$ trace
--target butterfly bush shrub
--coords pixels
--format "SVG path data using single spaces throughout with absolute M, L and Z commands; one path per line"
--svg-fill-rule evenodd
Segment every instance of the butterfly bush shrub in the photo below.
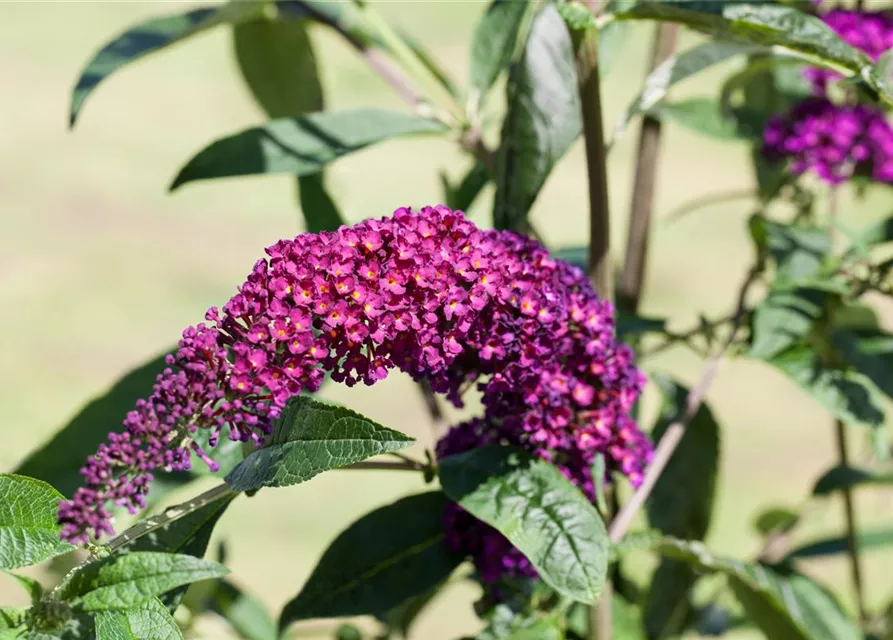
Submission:
M 220 4 L 153 18 L 110 40 L 89 62 L 73 90 L 71 124 L 106 75 L 208 29 L 230 29 L 240 74 L 269 121 L 214 141 L 183 165 L 170 187 L 236 175 L 289 174 L 295 179 L 307 232 L 268 247 L 231 299 L 185 330 L 170 352 L 134 370 L 0 480 L 0 568 L 10 571 L 55 558 L 47 574 L 60 573 L 50 589 L 16 572 L 32 601 L 27 608 L 0 607 L 0 638 L 200 638 L 205 619 L 222 619 L 233 638 L 264 639 L 311 632 L 307 621 L 327 619 L 326 638 L 430 637 L 412 625 L 450 581 L 472 582 L 481 595 L 464 605 L 481 619 L 473 636 L 447 627 L 436 637 L 486 640 L 656 638 L 734 633 L 739 625 L 769 639 L 884 638 L 891 633 L 888 603 L 876 601 L 864 573 L 866 547 L 891 538 L 859 528 L 854 492 L 865 484 L 889 484 L 886 405 L 893 392 L 893 340 L 879 318 L 876 302 L 893 294 L 893 217 L 860 228 L 841 205 L 865 207 L 893 181 L 893 137 L 887 113 L 893 101 L 893 8 L 886 3 L 743 2 L 491 2 L 470 30 L 470 86 L 460 89 L 423 45 L 379 16 L 375 3 L 293 0 Z M 649 233 L 660 126 L 678 126 L 749 146 L 755 190 L 747 229 L 755 256 L 741 283 L 731 283 L 733 310 L 688 329 L 638 312 Z M 779 371 L 826 408 L 837 451 L 801 508 L 768 507 L 753 519 L 762 549 L 751 557 L 730 558 L 707 547 L 720 463 L 723 431 L 706 399 L 721 361 L 743 356 Z M 352 468 L 418 473 L 429 487 L 358 517 L 325 549 L 309 577 L 274 615 L 228 574 L 223 545 L 207 560 L 211 534 L 226 536 L 226 509 L 239 495 L 312 481 L 320 473 Z M 409 134 L 446 136 L 468 154 L 472 168 L 423 207 L 364 212 L 347 225 L 323 178 L 328 163 L 377 142 Z M 416 383 L 430 410 L 436 445 L 423 455 L 403 452 L 414 439 L 365 416 L 314 397 L 324 384 L 372 385 L 399 371 Z M 325 109 L 310 33 L 319 28 L 338 33 L 409 106 L 406 111 Z M 552 169 L 581 136 L 586 150 L 590 245 L 546 248 L 528 214 Z M 642 117 L 630 233 L 615 301 L 604 230 L 608 219 L 605 160 L 613 141 Z M 600 83 L 609 70 L 646 55 L 627 37 L 632 24 L 655 30 L 653 63 L 640 94 L 605 140 Z M 651 357 L 673 346 L 687 347 L 705 359 L 702 375 L 691 389 L 654 366 Z M 735 60 L 716 95 L 672 101 L 671 85 L 730 58 Z M 800 537 L 818 501 L 841 501 L 844 534 L 812 545 Z M 850 572 L 847 582 L 824 584 L 812 578 L 811 557 L 843 555 Z M 489 148 L 490 93 L 505 74 L 506 99 L 497 148 Z M 464 214 L 491 182 L 494 187 L 492 228 L 474 223 Z M 648 381 L 663 397 L 655 422 L 641 420 L 638 402 Z M 444 427 L 443 402 L 467 411 L 457 424 Z M 872 456 L 857 458 L 846 444 L 857 437 L 871 443 Z M 680 28 L 700 36 L 693 47 L 674 52 Z M 192 496 L 174 507 L 165 494 L 175 488 Z M 196 483 L 211 476 L 218 483 L 202 492 Z

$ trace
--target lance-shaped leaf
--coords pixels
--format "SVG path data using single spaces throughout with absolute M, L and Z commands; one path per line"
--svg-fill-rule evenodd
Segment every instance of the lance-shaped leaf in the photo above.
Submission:
M 806 337 L 813 328 L 814 323 L 821 317 L 825 306 L 826 296 L 823 292 L 812 289 L 800 288 L 793 290 L 774 290 L 755 308 L 751 329 L 751 347 L 749 353 L 751 357 L 766 359 L 772 358 Z
M 307 30 L 307 21 L 302 19 L 276 19 L 264 18 L 234 25 L 233 40 L 236 57 L 243 77 L 257 102 L 271 119 L 297 117 L 324 110 L 323 89 L 319 78 L 316 59 Z M 336 229 L 344 223 L 333 199 L 326 190 L 323 172 L 297 178 L 299 198 L 307 229 L 311 233 Z
M 119 429 L 128 411 L 133 409 L 137 399 L 148 397 L 157 375 L 165 368 L 164 356 L 159 356 L 125 374 L 106 392 L 89 403 L 67 424 L 61 428 L 51 440 L 29 455 L 15 473 L 43 479 L 66 496 L 71 496 L 84 480 L 79 472 L 88 457 L 96 452 L 98 444 L 105 440 L 109 432 Z
M 445 493 L 474 516 L 497 529 L 530 560 L 543 580 L 559 592 L 577 601 L 590 602 L 597 598 L 605 581 L 610 544 L 602 521 L 597 511 L 581 492 L 553 465 L 511 447 L 487 446 L 461 454 L 447 457 L 439 462 L 438 472 Z
M 266 487 L 281 487 L 302 483 L 325 471 L 349 465 L 382 454 L 405 448 L 415 441 L 409 436 L 383 426 L 347 408 L 322 403 L 305 396 L 298 396 L 291 399 L 276 424 L 268 443 L 264 447 L 253 452 L 226 477 L 227 483 L 236 491 L 248 491 Z
M 791 572 L 784 574 L 760 564 L 750 564 L 715 555 L 702 543 L 677 540 L 667 538 L 658 545 L 656 550 L 664 556 L 688 563 L 701 571 L 722 573 L 727 576 L 730 586 L 751 620 L 756 624 L 769 640 L 862 640 L 863 636 L 857 626 L 848 618 L 834 598 L 825 590 L 806 576 Z
M 59 536 L 61 528 L 57 523 L 58 503 L 64 497 L 48 484 L 34 478 L 11 474 L 0 474 L 0 569 L 12 569 L 34 564 L 75 549 L 72 545 L 62 541 Z
M 848 76 L 858 76 L 883 99 L 890 100 L 890 87 L 881 81 L 879 74 L 866 54 L 844 42 L 820 19 L 792 8 L 772 4 L 722 3 L 643 2 L 637 4 L 627 11 L 613 14 L 613 18 L 619 20 L 655 20 L 679 23 L 726 40 L 766 47 L 776 47 L 789 54 L 800 56 L 812 64 L 828 68 Z
M 441 123 L 424 117 L 374 109 L 356 109 L 342 111 L 317 113 L 298 118 L 272 120 L 262 127 L 254 127 L 216 141 L 198 153 L 180 171 L 170 187 L 172 191 L 187 182 L 233 176 L 266 175 L 283 173 L 303 176 L 319 172 L 332 161 L 376 143 L 393 138 L 427 134 L 443 134 L 449 129 Z
M 810 280 L 819 274 L 823 262 L 831 249 L 831 238 L 828 229 L 784 225 L 757 217 L 753 224 L 762 228 L 755 233 L 764 234 L 767 250 L 774 260 L 777 268 L 776 287 L 783 285 L 792 285 Z
M 10 632 L 26 624 L 29 609 L 22 607 L 5 607 L 0 607 L 0 639 L 5 640 L 19 637 L 18 632 L 10 633 L 4 636 L 4 632 Z
M 654 528 L 668 535 L 685 539 L 702 540 L 706 534 L 712 516 L 719 462 L 719 427 L 709 408 L 703 404 L 686 426 L 685 432 L 668 464 L 655 485 L 646 505 L 649 523 Z M 694 611 L 690 592 L 697 578 L 696 572 L 687 564 L 665 557 L 653 576 L 643 612 L 645 629 L 654 637 L 664 632 L 679 633 Z M 685 409 L 689 390 L 665 376 L 655 375 L 654 379 L 663 392 L 663 402 L 658 420 L 652 433 L 653 440 L 658 443 L 670 425 Z
M 447 501 L 442 492 L 430 492 L 406 497 L 366 514 L 338 535 L 322 556 L 299 594 L 284 606 L 279 623 L 281 631 L 291 623 L 305 619 L 385 613 L 414 596 L 434 587 L 444 581 L 462 560 L 461 556 L 450 552 L 444 544 L 443 514 Z
M 496 192 L 494 206 L 494 223 L 497 228 L 520 229 L 524 227 L 529 211 L 552 169 L 566 153 L 582 131 L 581 111 L 572 43 L 567 27 L 553 5 L 547 4 L 534 19 L 521 58 L 510 72 L 507 86 L 508 108 L 503 125 L 500 145 L 496 160 Z
M 797 512 L 789 508 L 783 507 L 771 507 L 760 512 L 754 521 L 754 527 L 759 534 L 766 535 L 780 531 L 786 531 L 793 527 L 799 520 L 800 516 Z
M 140 606 L 167 592 L 180 586 L 203 580 L 222 577 L 230 572 L 227 568 L 215 562 L 205 560 L 188 555 L 141 551 L 114 556 L 103 562 L 93 571 L 85 571 L 90 577 L 78 585 L 78 597 L 72 602 L 87 611 L 121 610 Z
M 472 38 L 471 49 L 471 65 L 470 80 L 473 99 L 477 104 L 492 86 L 498 76 L 508 65 L 515 50 L 519 33 L 526 13 L 533 7 L 532 3 L 509 0 L 493 0 L 478 23 Z
M 616 125 L 609 145 L 609 149 L 621 138 L 631 120 L 637 115 L 653 109 L 665 98 L 670 88 L 675 84 L 697 73 L 737 55 L 754 52 L 755 48 L 751 46 L 726 42 L 708 42 L 696 46 L 663 62 L 649 74 L 639 95 L 627 108 Z
M 807 543 L 789 552 L 787 559 L 800 559 L 822 557 L 850 552 L 849 537 L 844 535 L 825 538 Z M 856 533 L 857 545 L 860 552 L 868 551 L 873 549 L 885 547 L 893 544 L 893 529 L 886 529 L 860 531 Z
M 864 425 L 879 430 L 883 427 L 884 415 L 878 392 L 870 380 L 858 372 L 825 367 L 817 353 L 807 346 L 797 345 L 767 361 L 787 375 L 802 388 L 844 422 Z
M 845 489 L 867 485 L 893 485 L 893 473 L 876 473 L 870 470 L 847 466 L 837 466 L 830 469 L 821 476 L 813 488 L 813 495 L 822 496 Z
M 110 75 L 122 67 L 150 54 L 224 22 L 232 16 L 218 7 L 202 7 L 183 13 L 155 18 L 130 28 L 107 44 L 90 60 L 80 75 L 73 92 L 70 110 L 70 125 L 74 125 L 84 101 L 97 86 Z
M 182 640 L 183 635 L 174 619 L 165 606 L 157 598 L 151 600 L 136 608 L 121 610 L 100 611 L 96 616 L 95 624 L 96 640 Z

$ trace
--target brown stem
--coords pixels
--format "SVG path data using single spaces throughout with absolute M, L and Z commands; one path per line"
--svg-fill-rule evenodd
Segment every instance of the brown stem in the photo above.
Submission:
M 618 298 L 625 309 L 635 312 L 638 308 L 642 293 L 653 210 L 653 203 L 660 148 L 661 124 L 659 119 L 645 115 L 640 130 L 625 259 L 620 275 Z M 678 31 L 678 24 L 658 24 L 649 67 L 649 73 L 671 56 L 675 47 Z
M 615 542 L 621 539 L 627 532 L 635 516 L 644 505 L 653 488 L 685 433 L 685 427 L 703 403 L 706 392 L 718 372 L 720 365 L 725 353 L 734 342 L 745 314 L 747 293 L 761 271 L 761 265 L 755 265 L 749 272 L 740 290 L 736 310 L 729 335 L 712 358 L 706 364 L 697 383 L 686 397 L 686 405 L 680 417 L 670 425 L 656 447 L 652 461 L 645 473 L 642 483 L 611 524 L 609 528 L 609 538 Z

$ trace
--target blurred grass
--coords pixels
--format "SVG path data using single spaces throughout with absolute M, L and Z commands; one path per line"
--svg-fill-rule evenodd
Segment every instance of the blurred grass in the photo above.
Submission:
M 301 229 L 288 177 L 234 179 L 190 185 L 171 197 L 165 189 L 181 164 L 210 140 L 260 121 L 261 115 L 238 80 L 226 28 L 214 30 L 117 73 L 89 98 L 75 132 L 66 129 L 69 94 L 81 67 L 100 45 L 133 23 L 192 3 L 0 3 L 0 127 L 4 144 L 0 146 L 0 305 L 0 403 L 4 438 L 0 467 L 7 470 L 117 376 L 172 343 L 184 326 L 200 320 L 206 308 L 227 300 L 266 246 Z M 723 455 L 717 514 L 708 539 L 716 550 L 746 558 L 760 546 L 750 524 L 760 505 L 799 503 L 831 460 L 833 437 L 829 416 L 784 378 L 758 363 L 740 360 L 726 367 L 708 397 L 723 427 Z M 275 610 L 298 589 L 328 541 L 357 515 L 422 486 L 414 477 L 353 471 L 327 474 L 309 484 L 236 501 L 221 521 L 235 578 Z M 676 327 L 690 327 L 699 312 L 720 313 L 729 309 L 751 254 L 744 226 L 751 205 L 740 202 L 705 207 L 676 222 L 657 221 L 643 313 L 669 316 Z M 386 214 L 399 206 L 439 202 L 438 168 L 457 176 L 470 164 L 448 140 L 390 142 L 339 162 L 330 173 L 332 188 L 349 221 Z M 665 140 L 657 196 L 658 219 L 694 197 L 752 187 L 744 145 L 718 144 L 669 126 Z M 485 2 L 382 2 L 381 11 L 413 32 L 460 81 L 467 80 L 468 38 Z M 552 246 L 584 244 L 586 236 L 585 168 L 579 144 L 551 177 L 535 208 L 534 220 Z M 397 99 L 332 33 L 314 32 L 331 109 L 367 105 L 404 109 Z M 431 443 L 424 407 L 413 385 L 396 375 L 372 389 L 327 389 L 324 395 L 419 437 L 421 447 Z M 643 76 L 650 29 L 638 27 L 606 82 L 606 125 L 611 128 Z M 437 601 L 415 630 L 418 638 L 446 640 L 474 630 L 473 589 L 460 585 Z M 632 130 L 610 155 L 610 179 L 614 245 L 623 249 L 636 133 Z M 871 604 L 887 601 L 893 552 L 865 556 Z M 888 213 L 892 201 L 885 191 L 857 205 L 847 197 L 842 220 L 855 227 Z M 689 383 L 696 379 L 701 363 L 688 353 L 673 350 L 647 364 L 649 369 L 667 369 Z M 890 493 L 860 492 L 860 519 L 866 524 L 891 525 Z M 804 539 L 841 530 L 840 505 L 833 501 L 799 536 Z M 728 65 L 681 84 L 674 96 L 703 95 L 714 92 Z M 846 588 L 847 566 L 839 559 L 806 564 L 807 571 Z M 489 224 L 490 192 L 469 214 L 480 224 Z M 20 601 L 10 582 L 0 582 L 0 601 Z

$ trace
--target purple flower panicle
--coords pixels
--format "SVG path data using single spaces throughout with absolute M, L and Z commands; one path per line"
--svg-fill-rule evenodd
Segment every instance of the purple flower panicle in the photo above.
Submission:
M 63 537 L 75 543 L 112 533 L 110 502 L 134 511 L 144 508 L 153 470 L 188 470 L 192 452 L 213 467 L 217 465 L 193 440 L 197 428 L 210 430 L 209 445 L 214 447 L 222 432 L 232 439 L 262 444 L 289 398 L 301 392 L 317 390 L 326 372 L 347 385 L 376 383 L 395 367 L 428 384 L 460 407 L 462 392 L 475 384 L 483 396 L 484 418 L 455 427 L 438 446 L 440 456 L 459 452 L 481 442 L 510 442 L 553 461 L 592 498 L 591 462 L 598 451 L 604 453 L 611 469 L 623 472 L 636 485 L 651 454 L 650 444 L 627 414 L 644 386 L 644 376 L 633 366 L 631 349 L 615 342 L 612 306 L 596 297 L 582 271 L 550 257 L 542 245 L 512 232 L 480 230 L 458 213 L 441 206 L 420 210 L 398 209 L 391 217 L 279 242 L 267 249 L 268 258 L 258 262 L 238 292 L 222 309 L 213 308 L 205 315 L 208 322 L 188 329 L 150 395 L 126 416 L 124 433 L 112 434 L 83 467 L 84 485 L 59 511 Z M 487 532 L 486 526 L 452 506 L 446 517 L 451 543 L 477 558 L 494 557 L 499 571 L 520 575 L 533 570 L 509 544 Z M 497 573 L 480 567 L 489 579 Z
M 763 153 L 767 158 L 779 160 L 790 159 L 792 173 L 799 175 L 812 170 L 827 183 L 840 184 L 855 175 L 870 176 L 878 182 L 893 182 L 893 132 L 883 112 L 867 105 L 846 106 L 834 104 L 823 96 L 803 100 L 786 116 L 772 118 L 766 126 L 763 136 Z

